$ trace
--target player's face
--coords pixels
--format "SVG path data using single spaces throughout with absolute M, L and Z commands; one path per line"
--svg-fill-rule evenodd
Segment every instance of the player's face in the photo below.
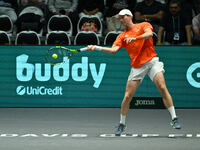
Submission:
M 127 25 L 130 21 L 130 19 L 131 17 L 126 15 L 123 15 L 119 16 L 120 21 L 122 25 L 126 27 Z

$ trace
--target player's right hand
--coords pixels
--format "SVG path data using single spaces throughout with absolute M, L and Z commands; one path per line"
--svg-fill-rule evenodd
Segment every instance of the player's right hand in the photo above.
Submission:
M 96 49 L 96 45 L 88 45 L 87 47 L 87 51 L 94 51 Z

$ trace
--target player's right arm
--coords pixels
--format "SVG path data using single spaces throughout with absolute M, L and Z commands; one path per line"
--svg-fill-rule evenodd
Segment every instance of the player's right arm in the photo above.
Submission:
M 87 48 L 88 51 L 92 51 L 96 50 L 101 51 L 112 54 L 116 53 L 120 48 L 119 46 L 114 45 L 111 47 L 105 47 L 94 45 L 88 45 Z
M 113 47 L 105 47 L 94 45 L 88 45 L 87 50 L 90 51 L 96 50 L 105 52 L 106 53 L 113 54 L 117 52 L 122 46 L 123 48 L 123 35 L 122 33 L 118 35 L 112 46 Z

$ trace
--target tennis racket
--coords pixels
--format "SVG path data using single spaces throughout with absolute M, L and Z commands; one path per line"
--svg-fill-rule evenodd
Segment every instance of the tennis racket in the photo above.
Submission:
M 48 63 L 52 65 L 57 65 L 65 63 L 67 60 L 75 54 L 79 52 L 85 51 L 87 50 L 86 46 L 85 48 L 77 49 L 71 49 L 66 47 L 60 46 L 54 46 L 56 47 L 52 47 L 48 49 L 46 53 L 45 58 Z

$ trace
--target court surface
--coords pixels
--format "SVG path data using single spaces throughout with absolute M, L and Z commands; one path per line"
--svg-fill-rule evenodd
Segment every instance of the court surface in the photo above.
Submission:
M 120 108 L 0 108 L 0 150 L 170 150 L 168 149 L 177 150 L 200 150 L 200 109 L 177 109 L 177 114 L 179 117 L 179 121 L 182 126 L 181 130 L 172 129 L 169 124 L 170 116 L 167 110 L 163 109 L 142 109 L 130 110 L 127 116 L 127 122 L 126 135 L 123 137 L 114 137 L 113 135 L 115 128 L 119 121 Z

